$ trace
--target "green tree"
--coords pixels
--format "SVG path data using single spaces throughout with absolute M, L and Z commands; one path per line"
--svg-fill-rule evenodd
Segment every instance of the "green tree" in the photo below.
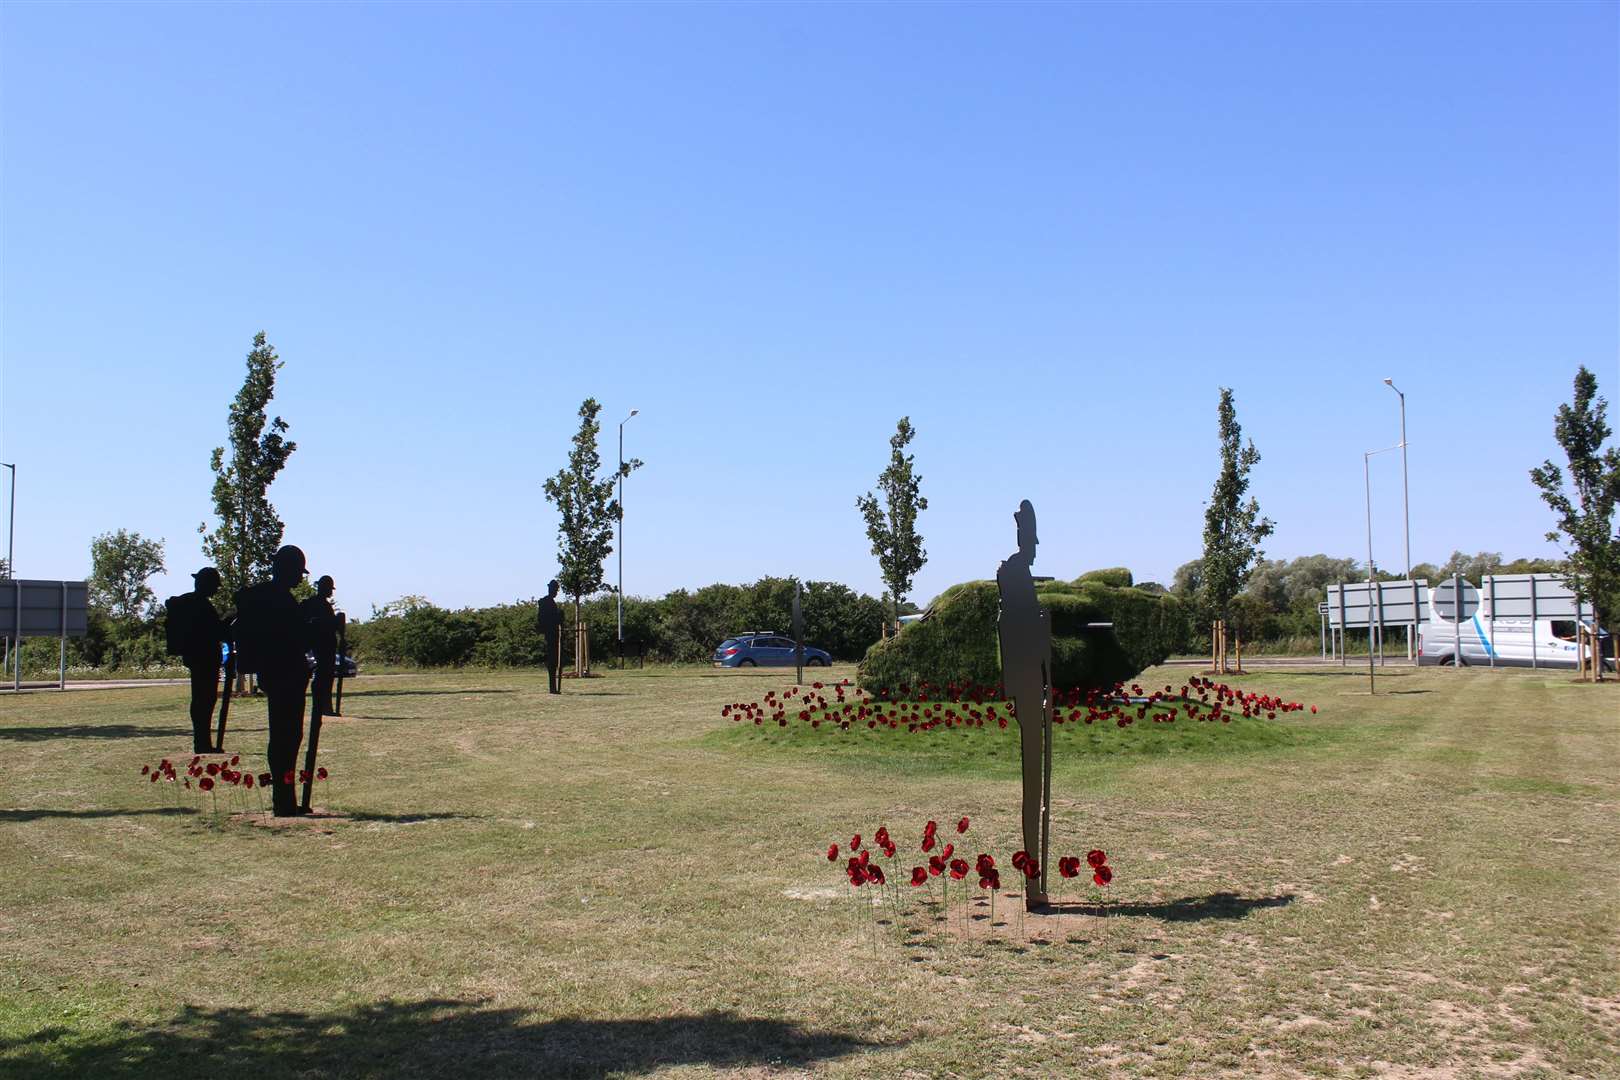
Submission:
M 1620 448 L 1603 446 L 1612 433 L 1606 421 L 1607 401 L 1597 395 L 1596 377 L 1582 365 L 1574 378 L 1574 403 L 1559 406 L 1554 433 L 1566 456 L 1571 490 L 1566 489 L 1563 471 L 1549 459 L 1529 473 L 1556 518 L 1556 528 L 1545 535 L 1549 541 L 1563 544 L 1568 562 L 1565 578 L 1572 590 L 1592 604 L 1597 623 L 1611 628 L 1620 609 L 1620 538 L 1615 533 L 1614 512 L 1620 497 Z
M 1364 579 L 1365 575 L 1356 560 L 1334 558 L 1321 553 L 1288 560 L 1258 560 L 1251 574 L 1244 592 L 1262 599 L 1274 612 L 1297 611 L 1309 612 L 1314 618 L 1317 604 L 1324 600 L 1327 586 Z
M 275 373 L 283 364 L 262 331 L 256 334 L 246 359 L 247 375 L 228 412 L 229 458 L 223 447 L 214 449 L 209 463 L 215 475 L 212 497 L 218 523 L 211 533 L 205 523 L 198 525 L 205 556 L 220 572 L 224 586 L 215 599 L 216 604 L 227 607 L 234 592 L 269 573 L 271 558 L 282 543 L 284 525 L 268 499 L 268 489 L 297 446 L 283 437 L 289 426 L 280 416 L 267 420 L 266 408 L 274 393 Z
M 88 598 L 90 604 L 127 628 L 154 614 L 156 597 L 148 582 L 154 576 L 165 571 L 164 540 L 147 540 L 138 533 L 120 529 L 93 537 L 90 547 L 92 569 L 88 581 Z
M 1504 565 L 1502 553 L 1483 551 L 1470 555 L 1461 551 L 1454 551 L 1445 563 L 1433 569 L 1432 583 L 1436 584 L 1459 575 L 1478 586 L 1483 576 L 1501 573 Z M 1425 565 L 1423 569 L 1430 569 Z
M 1196 597 L 1202 586 L 1203 576 L 1202 559 L 1193 559 L 1179 566 L 1174 572 L 1169 594 L 1190 599 Z
M 901 604 L 910 590 L 916 574 L 928 560 L 916 527 L 918 514 L 927 509 L 927 499 L 920 494 L 921 477 L 913 471 L 914 456 L 903 451 L 916 435 L 907 416 L 898 421 L 896 433 L 890 438 L 891 462 L 878 478 L 882 501 L 873 492 L 859 497 L 856 504 L 865 519 L 872 553 L 878 559 L 882 578 L 893 608 L 893 618 L 898 621 Z
M 1221 388 L 1218 415 L 1221 467 L 1206 510 L 1200 592 L 1204 607 L 1213 618 L 1229 618 L 1232 601 L 1243 590 L 1256 562 L 1264 556 L 1259 543 L 1273 532 L 1273 522 L 1262 516 L 1256 498 L 1243 499 L 1250 485 L 1250 471 L 1262 459 L 1251 439 L 1245 447 L 1230 388 Z
M 615 482 L 643 465 L 637 458 L 599 479 L 601 465 L 597 442 L 600 426 L 596 420 L 602 406 L 593 398 L 586 398 L 578 412 L 581 422 L 565 467 L 543 483 L 546 498 L 557 507 L 560 517 L 558 532 L 558 581 L 563 592 L 572 598 L 577 622 L 583 597 L 603 588 L 603 563 L 613 549 L 613 526 L 620 508 L 614 496 Z

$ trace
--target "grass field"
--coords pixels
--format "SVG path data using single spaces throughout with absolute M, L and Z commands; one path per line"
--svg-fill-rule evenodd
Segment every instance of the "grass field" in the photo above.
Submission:
M 781 673 L 686 671 L 608 676 L 545 695 L 543 674 L 482 674 L 358 679 L 322 739 L 331 817 L 276 827 L 160 797 L 137 771 L 164 756 L 189 758 L 182 687 L 27 695 L 0 703 L 0 1075 L 113 1077 L 776 1076 L 1620 1076 L 1620 686 L 1578 687 L 1567 675 L 1398 669 L 1368 698 L 1363 673 L 1326 670 L 1232 680 L 1321 707 L 1271 722 L 1064 730 L 1056 753 L 1054 854 L 1106 848 L 1117 875 L 1104 908 L 1076 889 L 1061 916 L 1020 920 L 1011 888 L 964 933 L 918 901 L 860 913 L 824 848 L 887 823 L 907 855 L 925 818 L 974 820 L 963 847 L 1009 856 L 1017 823 L 1016 732 L 877 733 L 746 728 L 720 718 L 719 707 L 787 684 Z M 263 705 L 239 703 L 227 742 L 257 767 L 264 742 Z M 1147 673 L 1143 683 L 1185 682 L 1183 669 Z

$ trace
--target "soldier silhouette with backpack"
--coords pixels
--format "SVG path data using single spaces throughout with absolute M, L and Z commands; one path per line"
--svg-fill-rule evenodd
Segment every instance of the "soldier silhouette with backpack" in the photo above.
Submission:
M 166 602 L 166 644 L 168 653 L 180 656 L 190 673 L 191 690 L 190 715 L 194 738 L 193 753 L 200 754 L 214 753 L 212 719 L 219 692 L 219 682 L 222 663 L 221 643 L 229 639 L 229 631 L 210 600 L 221 588 L 222 580 L 217 568 L 208 565 L 194 574 L 194 591 L 169 598 Z
M 254 672 L 267 699 L 268 719 L 267 759 L 273 782 L 273 806 L 275 817 L 295 816 L 301 812 L 296 796 L 297 754 L 303 739 L 305 697 L 311 676 L 306 654 L 317 643 L 307 615 L 291 592 L 307 574 L 305 556 L 298 547 L 289 545 L 279 549 L 272 559 L 272 580 L 242 589 L 236 595 L 238 614 L 235 629 L 241 670 Z

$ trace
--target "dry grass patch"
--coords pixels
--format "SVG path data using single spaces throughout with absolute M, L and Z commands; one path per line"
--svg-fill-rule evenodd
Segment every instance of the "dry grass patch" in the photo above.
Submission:
M 904 850 L 923 819 L 974 818 L 964 850 L 991 850 L 1004 865 L 1016 832 L 1018 788 L 1003 760 L 884 763 L 880 745 L 851 753 L 736 736 L 718 708 L 783 684 L 780 673 L 627 673 L 544 694 L 544 676 L 494 673 L 360 681 L 321 737 L 332 818 L 282 829 L 161 801 L 137 781 L 139 764 L 182 755 L 189 732 L 180 688 L 27 695 L 0 704 L 0 1071 L 16 1076 L 203 1077 L 244 1068 L 262 1077 L 625 1076 L 1620 1076 L 1620 888 L 1620 693 L 1537 674 L 1391 670 L 1380 685 L 1411 692 L 1368 698 L 1356 674 L 1262 672 L 1251 685 L 1323 708 L 1277 720 L 1280 737 L 1201 746 L 1195 753 L 1092 754 L 1075 745 L 1055 770 L 1054 854 L 1105 847 L 1118 876 L 1102 909 L 1089 891 L 1061 894 L 1057 916 L 1019 921 L 1013 896 L 966 932 L 922 904 L 857 913 L 823 848 L 886 822 Z M 259 762 L 265 733 L 262 704 L 233 707 L 233 746 Z

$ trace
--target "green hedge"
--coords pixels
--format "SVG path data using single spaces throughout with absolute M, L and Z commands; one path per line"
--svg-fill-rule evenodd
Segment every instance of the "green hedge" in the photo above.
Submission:
M 1061 688 L 1097 688 L 1125 681 L 1184 647 L 1191 631 L 1189 607 L 1182 599 L 1089 581 L 1071 584 L 1053 582 L 1039 585 L 1036 592 L 1051 618 L 1054 684 Z M 860 667 L 860 685 L 871 691 L 928 683 L 935 686 L 968 683 L 993 687 L 1001 681 L 997 626 L 999 599 L 995 583 L 982 581 L 953 586 L 935 601 L 927 618 L 907 626 L 899 635 L 873 645 Z M 1113 633 L 1087 632 L 1087 623 L 1112 622 Z
M 1076 584 L 1095 582 L 1115 587 L 1127 588 L 1135 585 L 1133 574 L 1128 568 L 1120 567 L 1093 570 L 1083 574 L 1076 580 Z
M 364 669 L 368 665 L 531 667 L 543 664 L 543 641 L 537 629 L 535 601 L 528 600 L 484 608 L 448 611 L 418 598 L 407 598 L 363 621 L 350 622 L 349 649 Z M 648 660 L 698 662 L 708 660 L 721 640 L 746 630 L 791 631 L 792 579 L 768 577 L 748 585 L 713 584 L 693 591 L 677 590 L 659 599 L 626 597 L 623 610 L 625 642 L 632 647 L 644 646 Z M 802 609 L 807 644 L 824 649 L 838 660 L 857 660 L 879 636 L 884 619 L 883 602 L 835 582 L 805 582 Z M 594 661 L 604 665 L 614 655 L 618 629 L 618 606 L 615 596 L 594 596 L 583 603 L 580 615 L 589 627 Z M 563 633 L 564 664 L 572 662 L 573 634 Z M 566 620 L 572 624 L 573 605 L 561 598 Z

